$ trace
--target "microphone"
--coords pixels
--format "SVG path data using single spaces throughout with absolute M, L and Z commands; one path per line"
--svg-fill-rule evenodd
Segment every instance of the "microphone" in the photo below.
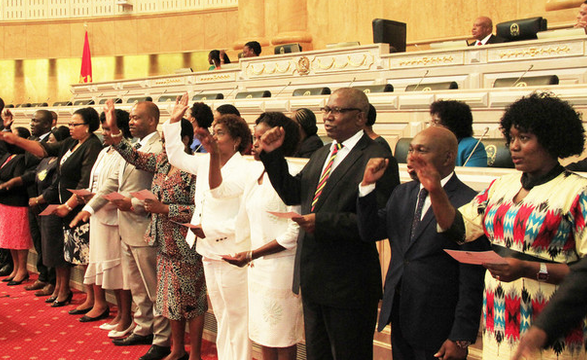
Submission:
M 529 71 L 533 68 L 533 64 L 531 64 L 525 72 L 512 84 L 512 87 L 515 87 Z
M 355 76 L 349 84 L 348 87 L 350 88 L 355 81 L 356 79 L 356 78 Z
M 462 166 L 466 166 L 466 165 L 474 153 L 478 146 L 490 130 L 489 127 L 486 127 L 483 133 L 475 145 L 473 149 L 468 157 Z
M 291 81 L 281 89 L 275 96 L 276 97 L 280 95 L 286 88 L 290 86 L 292 82 Z
M 425 74 L 422 76 L 420 80 L 416 86 L 413 91 L 416 91 L 421 84 L 422 82 L 427 76 L 429 72 L 429 70 L 426 70 Z
M 235 87 L 235 88 L 230 91 L 227 95 L 226 98 L 228 98 L 234 91 L 238 89 L 238 85 L 236 86 Z

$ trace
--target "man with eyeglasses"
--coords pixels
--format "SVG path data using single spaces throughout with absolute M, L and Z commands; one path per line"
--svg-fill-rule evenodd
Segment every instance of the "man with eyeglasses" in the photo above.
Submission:
M 325 131 L 334 141 L 316 151 L 298 175 L 291 176 L 280 148 L 285 135 L 282 128 L 274 128 L 266 132 L 261 140 L 263 150 L 261 157 L 272 184 L 284 202 L 289 205 L 301 205 L 301 215 L 292 219 L 305 231 L 300 233 L 296 256 L 293 290 L 297 293 L 301 289 L 303 305 L 307 353 L 307 359 L 333 359 L 340 360 L 373 359 L 373 337 L 376 319 L 378 301 L 381 297 L 381 274 L 377 249 L 374 243 L 363 242 L 359 236 L 356 217 L 356 204 L 359 184 L 368 159 L 375 157 L 389 158 L 389 166 L 378 183 L 376 191 L 379 207 L 383 207 L 393 188 L 399 184 L 398 166 L 391 154 L 373 141 L 363 131 L 369 106 L 367 96 L 359 90 L 351 88 L 342 88 L 333 92 L 322 111 Z

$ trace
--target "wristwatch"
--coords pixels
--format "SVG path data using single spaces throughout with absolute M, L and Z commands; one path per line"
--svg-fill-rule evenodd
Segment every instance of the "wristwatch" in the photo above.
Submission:
M 546 282 L 549 278 L 548 270 L 546 264 L 544 263 L 540 263 L 540 268 L 537 274 L 537 280 L 541 282 Z
M 471 341 L 460 340 L 455 342 L 458 347 L 462 349 L 466 349 L 471 345 Z

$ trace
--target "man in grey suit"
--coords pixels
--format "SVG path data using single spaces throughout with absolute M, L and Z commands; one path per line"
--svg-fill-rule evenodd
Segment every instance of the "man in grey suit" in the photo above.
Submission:
M 137 169 L 132 164 L 124 163 L 118 171 L 112 174 L 105 185 L 92 199 L 84 209 L 91 213 L 96 211 L 108 202 L 102 196 L 118 190 L 126 198 L 114 201 L 119 210 L 119 230 L 122 242 L 122 251 L 123 255 L 122 264 L 126 278 L 125 282 L 129 285 L 137 310 L 134 315 L 134 321 L 137 325 L 132 334 L 125 339 L 114 339 L 113 343 L 118 346 L 125 346 L 145 344 L 153 344 L 149 350 L 140 360 L 157 360 L 166 357 L 170 352 L 170 326 L 168 320 L 159 314 L 154 313 L 154 305 L 156 298 L 157 279 L 156 268 L 156 259 L 157 251 L 154 246 L 149 246 L 143 239 L 151 218 L 144 208 L 143 203 L 135 198 L 130 198 L 130 192 L 151 188 L 153 174 Z M 143 152 L 157 153 L 163 150 L 157 128 L 159 121 L 159 109 L 153 102 L 139 102 L 131 110 L 129 123 L 131 134 L 140 141 L 134 145 L 138 148 Z M 120 134 L 111 134 L 112 137 Z

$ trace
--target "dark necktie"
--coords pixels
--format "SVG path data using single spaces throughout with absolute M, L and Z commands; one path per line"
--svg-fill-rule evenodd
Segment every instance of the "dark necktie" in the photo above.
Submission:
M 332 169 L 333 162 L 336 157 L 338 152 L 344 145 L 337 143 L 334 147 L 331 154 L 327 164 L 322 173 L 312 201 L 311 212 L 313 212 L 316 204 L 329 177 Z
M 416 230 L 421 220 L 423 208 L 428 191 L 424 188 L 423 187 L 420 191 L 418 196 L 418 200 L 411 228 L 410 238 L 410 242 L 412 242 L 413 241 L 415 236 Z

